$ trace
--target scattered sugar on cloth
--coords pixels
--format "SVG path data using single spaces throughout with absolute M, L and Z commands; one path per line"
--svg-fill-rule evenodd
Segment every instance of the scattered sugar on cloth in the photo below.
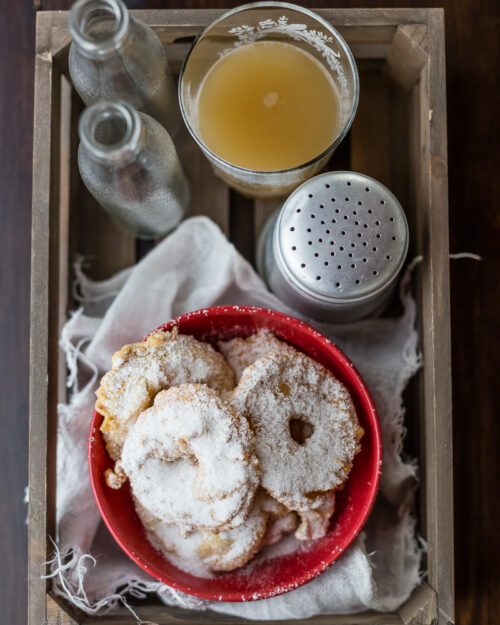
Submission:
M 213 222 L 202 216 L 187 220 L 133 268 L 126 269 L 106 281 L 94 282 L 85 275 L 83 258 L 76 261 L 77 293 L 80 306 L 63 327 L 60 343 L 68 361 L 70 402 L 59 406 L 57 453 L 57 534 L 54 538 L 54 556 L 48 567 L 48 575 L 53 580 L 53 590 L 89 614 L 101 614 L 122 603 L 132 611 L 129 599 L 155 592 L 165 604 L 200 610 L 210 609 L 255 620 L 305 618 L 315 614 L 352 613 L 368 609 L 395 610 L 403 603 L 420 580 L 421 549 L 415 535 L 415 519 L 412 512 L 417 482 L 417 464 L 401 456 L 405 431 L 402 393 L 411 377 L 421 365 L 415 321 L 416 307 L 409 290 L 410 268 L 401 281 L 400 291 L 403 313 L 397 318 L 370 319 L 349 325 L 330 325 L 309 321 L 336 343 L 356 365 L 372 393 L 380 418 L 384 449 L 383 466 L 379 496 L 364 531 L 342 557 L 319 577 L 300 588 L 277 597 L 246 603 L 229 603 L 201 600 L 166 587 L 141 570 L 120 550 L 102 523 L 92 494 L 87 470 L 87 436 L 99 379 L 111 367 L 111 355 L 127 343 L 134 342 L 164 322 L 186 312 L 215 305 L 250 305 L 270 308 L 298 316 L 270 293 L 248 262 L 244 260 Z

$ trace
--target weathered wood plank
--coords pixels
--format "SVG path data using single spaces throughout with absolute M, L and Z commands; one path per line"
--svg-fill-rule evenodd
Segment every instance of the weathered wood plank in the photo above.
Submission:
M 47 621 L 43 625 L 76 625 L 80 622 L 83 620 L 76 620 L 57 603 L 51 595 L 47 595 Z
M 253 264 L 255 259 L 254 238 L 254 200 L 243 196 L 231 189 L 230 194 L 230 220 L 229 239 L 244 258 Z
M 52 361 L 51 354 L 54 350 L 51 318 L 57 315 L 57 304 L 53 298 L 53 289 L 57 288 L 57 277 L 50 274 L 51 264 L 51 229 L 58 228 L 58 222 L 54 222 L 58 192 L 55 175 L 58 170 L 59 127 L 57 121 L 60 106 L 58 84 L 48 49 L 50 45 L 50 37 L 46 22 L 37 22 L 37 33 L 35 67 L 34 150 L 33 173 L 31 306 L 30 349 L 30 397 L 29 401 L 30 429 L 29 483 L 30 487 L 28 549 L 28 588 L 29 598 L 28 617 L 30 625 L 38 624 L 45 619 L 46 582 L 41 579 L 48 551 L 47 540 L 47 516 L 53 512 L 53 504 L 47 486 L 48 475 L 53 472 L 54 463 L 48 462 L 48 414 L 53 407 L 54 385 L 49 388 L 47 375 Z M 52 436 L 51 450 L 56 437 Z M 52 502 L 52 510 L 47 508 Z
M 262 229 L 269 218 L 275 211 L 283 205 L 285 199 L 274 198 L 272 199 L 261 199 L 255 201 L 254 214 L 254 234 L 255 244 L 256 246 Z
M 412 625 L 429 624 L 435 622 L 437 614 L 437 596 L 435 590 L 426 582 L 422 582 L 414 591 L 410 597 L 399 610 L 399 614 L 404 625 Z
M 427 204 L 424 190 L 421 183 L 422 176 L 421 149 L 421 127 L 422 119 L 420 113 L 420 83 L 411 90 L 408 102 L 408 164 L 409 176 L 408 181 L 409 195 L 412 199 L 411 206 L 411 211 L 408 215 L 409 223 L 412 228 L 412 239 L 410 244 L 414 254 L 422 255 L 426 244 L 425 238 L 426 227 L 423 222 L 426 218 L 426 211 L 422 210 Z M 425 415 L 425 375 L 420 371 L 416 383 L 418 387 L 416 392 L 419 410 L 419 436 L 422 446 L 420 450 L 419 459 L 420 478 L 422 486 L 419 492 L 419 518 L 421 530 L 424 536 L 427 536 L 427 504 L 426 495 L 427 473 L 427 462 L 425 446 L 426 422 L 422 415 Z M 415 292 L 418 302 L 422 302 L 422 292 L 424 287 L 422 266 L 414 274 Z M 424 331 L 424 317 L 422 308 L 420 304 L 417 319 L 417 328 L 421 338 Z
M 387 97 L 390 104 L 389 139 L 390 183 L 390 188 L 400 202 L 407 216 L 410 232 L 410 244 L 409 255 L 414 254 L 412 237 L 411 235 L 414 231 L 414 219 L 415 207 L 414 200 L 409 191 L 409 142 L 408 138 L 409 132 L 409 100 L 408 93 L 395 83 L 388 73 L 384 72 L 387 84 Z
M 317 9 L 316 12 L 337 27 L 350 45 L 356 46 L 360 44 L 389 45 L 396 29 L 400 25 L 425 23 L 430 17 L 432 9 L 349 9 Z M 172 43 L 177 39 L 195 35 L 207 24 L 223 13 L 226 9 L 198 9 L 195 14 L 189 9 L 157 9 L 148 11 L 140 10 L 132 12 L 135 16 L 144 21 L 155 29 L 164 43 Z M 67 11 L 47 11 L 45 20 L 50 23 L 52 44 L 51 53 L 57 55 L 65 53 L 70 40 L 67 28 Z
M 185 127 L 183 127 L 178 138 L 176 144 L 180 159 L 189 182 L 191 198 L 190 203 L 190 215 L 207 215 L 218 225 L 227 236 L 229 233 L 229 190 L 226 184 L 216 177 L 208 161 Z
M 438 594 L 438 624 L 443 625 L 454 620 L 453 468 L 452 447 L 451 348 L 450 327 L 448 195 L 447 162 L 447 141 L 445 69 L 444 16 L 443 10 L 435 9 L 429 14 L 429 32 L 430 60 L 422 85 L 421 116 L 422 133 L 421 140 L 421 155 L 425 181 L 428 186 L 428 204 L 422 208 L 428 214 L 429 262 L 424 274 L 422 308 L 424 318 L 425 404 L 427 476 L 426 487 L 428 541 L 429 545 L 428 562 L 429 582 Z
M 422 24 L 398 26 L 389 51 L 387 55 L 387 65 L 388 69 L 395 81 L 399 83 L 404 89 L 410 90 L 417 80 L 423 66 L 428 61 L 428 55 L 426 50 L 428 46 L 428 41 L 427 26 Z
M 70 222 L 72 174 L 71 161 L 72 122 L 71 113 L 72 86 L 65 78 L 61 76 L 61 105 L 60 128 L 60 156 L 59 209 L 60 215 L 58 269 L 59 267 L 59 287 L 58 306 L 59 334 L 66 319 L 70 304 L 69 298 L 72 275 L 70 268 Z M 66 397 L 66 363 L 62 350 L 59 354 L 58 379 L 58 402 L 65 401 Z
M 390 152 L 389 148 L 390 126 L 390 105 L 387 92 L 387 82 L 383 73 L 383 66 L 371 64 L 366 66 L 360 64 L 359 68 L 360 86 L 360 94 L 366 94 L 360 98 L 357 113 L 351 128 L 351 169 L 370 176 L 390 187 Z
M 243 625 L 258 622 L 224 615 L 219 615 L 213 612 L 202 612 L 186 611 L 180 608 L 174 609 L 163 606 L 152 606 L 146 610 L 138 609 L 138 613 L 143 621 L 157 625 L 200 625 L 205 622 L 214 625 Z M 403 622 L 398 614 L 392 613 L 383 615 L 373 612 L 356 613 L 355 620 L 356 625 L 403 625 Z M 306 619 L 293 619 L 293 625 L 353 625 L 353 615 L 318 615 L 318 616 Z M 84 621 L 85 625 L 136 625 L 137 621 L 121 608 L 120 613 L 96 618 L 90 617 Z M 283 625 L 284 621 L 264 621 L 265 625 Z
M 135 262 L 135 239 L 116 225 L 88 191 L 78 173 L 77 156 L 79 141 L 78 137 L 74 133 L 70 156 L 73 168 L 76 174 L 71 181 L 74 186 L 71 190 L 71 201 L 72 205 L 70 215 L 71 249 L 70 265 L 77 255 L 82 255 L 89 259 L 87 270 L 89 275 L 95 279 L 104 279 Z M 73 112 L 73 118 L 77 120 L 83 108 L 83 104 L 75 93 L 72 100 Z

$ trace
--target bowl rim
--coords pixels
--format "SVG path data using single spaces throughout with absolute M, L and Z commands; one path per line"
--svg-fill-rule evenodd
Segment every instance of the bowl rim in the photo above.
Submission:
M 185 320 L 195 317 L 214 318 L 225 316 L 230 313 L 245 316 L 249 314 L 257 314 L 277 319 L 320 340 L 334 356 L 345 370 L 350 370 L 356 382 L 358 394 L 363 397 L 363 403 L 370 407 L 365 412 L 373 441 L 372 445 L 374 457 L 371 464 L 369 486 L 362 507 L 362 511 L 354 527 L 340 538 L 338 546 L 317 565 L 285 585 L 274 582 L 264 591 L 257 594 L 253 591 L 220 589 L 217 593 L 190 588 L 177 581 L 128 547 L 126 537 L 121 534 L 119 524 L 105 512 L 100 493 L 105 493 L 98 481 L 94 467 L 93 450 L 96 435 L 103 442 L 100 426 L 104 417 L 94 409 L 88 440 L 88 468 L 93 495 L 102 519 L 113 537 L 124 552 L 144 571 L 166 585 L 182 592 L 204 599 L 231 602 L 243 602 L 268 598 L 286 593 L 307 583 L 329 568 L 352 543 L 359 534 L 372 510 L 379 489 L 382 460 L 382 439 L 380 426 L 375 405 L 367 386 L 356 368 L 343 352 L 326 336 L 305 322 L 285 313 L 260 307 L 241 305 L 222 305 L 204 308 L 183 314 L 159 326 L 144 336 L 140 341 L 157 332 L 170 330 Z

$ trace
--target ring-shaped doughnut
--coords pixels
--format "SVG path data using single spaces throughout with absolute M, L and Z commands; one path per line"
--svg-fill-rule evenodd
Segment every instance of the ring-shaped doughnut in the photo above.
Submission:
M 302 511 L 317 508 L 323 503 L 326 492 L 340 487 L 348 477 L 354 457 L 360 449 L 360 441 L 363 431 L 358 422 L 354 406 L 346 388 L 323 366 L 301 353 L 271 352 L 255 362 L 245 370 L 238 385 L 230 396 L 230 400 L 239 412 L 246 415 L 255 433 L 257 454 L 262 472 L 262 485 L 272 496 L 292 510 Z M 307 426 L 309 436 L 304 441 L 298 442 L 293 438 L 291 427 L 296 421 Z
M 254 437 L 247 420 L 213 390 L 204 385 L 184 384 L 160 392 L 156 397 L 154 405 L 140 415 L 126 437 L 122 452 L 121 465 L 130 482 L 132 490 L 139 503 L 160 519 L 168 523 L 175 523 L 186 531 L 194 529 L 228 529 L 236 526 L 245 520 L 259 482 L 259 471 L 254 449 Z
M 97 393 L 96 409 L 104 418 L 101 428 L 108 452 L 114 461 L 119 459 L 124 440 L 130 427 L 142 411 L 152 405 L 155 395 L 160 391 L 182 383 L 202 383 L 220 392 L 231 390 L 234 385 L 234 374 L 224 358 L 210 344 L 199 341 L 192 336 L 180 334 L 175 327 L 171 332 L 159 331 L 149 336 L 146 340 L 126 345 L 112 356 L 112 369 L 104 375 Z
M 270 330 L 264 328 L 245 338 L 241 337 L 237 337 L 224 341 L 219 341 L 217 344 L 218 350 L 222 353 L 233 370 L 235 374 L 236 381 L 239 381 L 245 368 L 251 365 L 258 359 L 272 351 L 296 352 L 293 347 L 277 338 Z
M 243 524 L 234 529 L 217 531 L 196 530 L 182 536 L 175 525 L 163 522 L 148 511 L 135 499 L 136 510 L 141 521 L 146 529 L 151 543 L 175 561 L 176 556 L 185 569 L 196 574 L 206 573 L 205 569 L 209 571 L 230 571 L 242 566 L 252 558 L 262 546 L 277 542 L 285 531 L 289 531 L 296 526 L 296 515 L 271 498 L 263 489 L 259 489 L 254 499 L 249 515 Z M 272 541 L 268 539 L 270 527 L 275 527 Z M 286 524 L 282 523 L 278 531 L 278 523 L 286 519 Z M 295 523 L 291 526 L 292 518 Z

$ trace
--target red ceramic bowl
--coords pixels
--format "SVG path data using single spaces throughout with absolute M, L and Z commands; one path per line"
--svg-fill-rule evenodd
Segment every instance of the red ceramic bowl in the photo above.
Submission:
M 212 578 L 200 578 L 179 569 L 151 545 L 136 514 L 127 482 L 120 490 L 112 490 L 104 483 L 103 472 L 114 465 L 107 453 L 100 431 L 102 416 L 94 411 L 90 433 L 88 454 L 91 483 L 97 504 L 108 529 L 127 555 L 149 574 L 168 585 L 183 592 L 203 598 L 222 601 L 245 601 L 266 598 L 289 591 L 309 581 L 329 567 L 355 539 L 369 515 L 377 493 L 381 463 L 381 438 L 379 425 L 373 401 L 360 375 L 342 352 L 324 336 L 308 325 L 294 318 L 271 310 L 242 306 L 220 306 L 188 313 L 158 328 L 166 331 L 177 325 L 181 332 L 212 343 L 237 336 L 247 336 L 262 328 L 268 328 L 277 336 L 324 365 L 348 388 L 355 404 L 359 420 L 365 432 L 361 442 L 361 451 L 356 455 L 351 473 L 344 489 L 337 494 L 335 511 L 328 533 L 322 538 L 311 542 L 307 549 L 251 566 L 251 572 L 244 567 L 233 572 L 221 573 Z

